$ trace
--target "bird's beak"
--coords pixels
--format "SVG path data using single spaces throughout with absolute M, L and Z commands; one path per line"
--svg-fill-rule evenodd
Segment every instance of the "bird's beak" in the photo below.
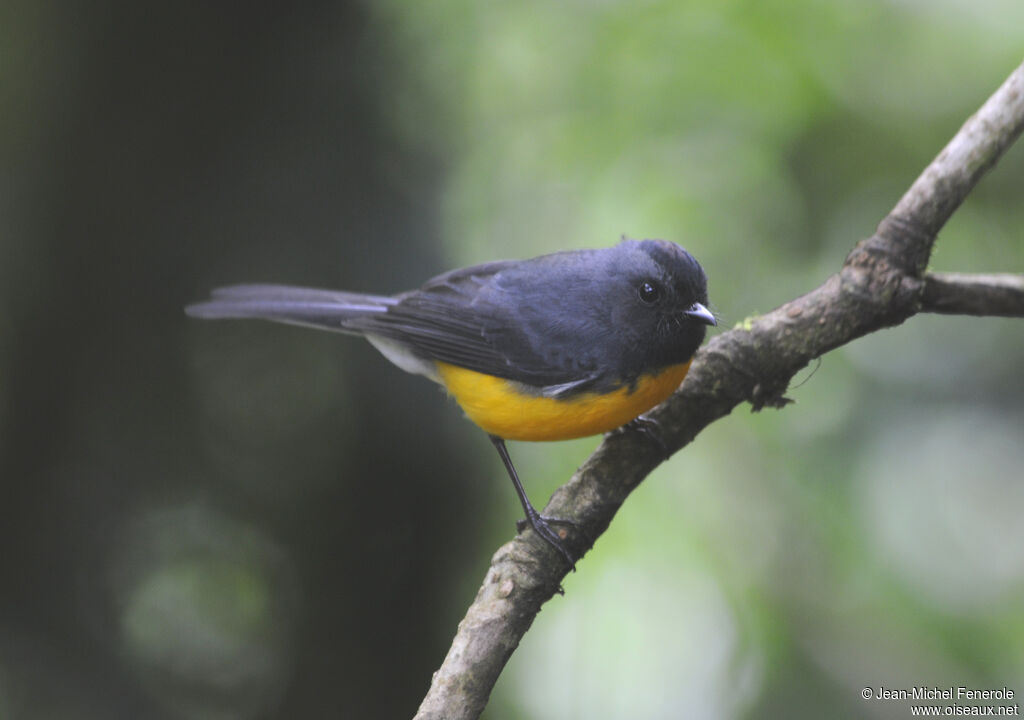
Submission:
M 684 313 L 684 315 L 697 321 L 697 322 L 711 326 L 717 326 L 717 321 L 713 314 L 701 303 L 694 303 Z

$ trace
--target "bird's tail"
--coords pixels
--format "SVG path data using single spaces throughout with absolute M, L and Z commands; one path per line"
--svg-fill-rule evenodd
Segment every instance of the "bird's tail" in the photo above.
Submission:
M 398 301 L 393 297 L 269 284 L 249 284 L 222 287 L 214 290 L 209 300 L 186 306 L 185 311 L 189 316 L 206 319 L 254 318 L 343 332 L 354 332 L 347 325 L 354 320 L 384 312 Z

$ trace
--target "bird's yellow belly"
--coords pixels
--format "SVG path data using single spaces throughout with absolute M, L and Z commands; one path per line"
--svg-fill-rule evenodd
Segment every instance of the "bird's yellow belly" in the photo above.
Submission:
M 621 426 L 663 401 L 681 384 L 689 369 L 690 362 L 667 367 L 655 373 L 641 376 L 632 388 L 625 386 L 606 394 L 584 393 L 561 399 L 524 393 L 514 382 L 439 362 L 437 368 L 443 383 L 471 420 L 488 433 L 508 440 L 551 441 L 583 437 L 607 432 Z

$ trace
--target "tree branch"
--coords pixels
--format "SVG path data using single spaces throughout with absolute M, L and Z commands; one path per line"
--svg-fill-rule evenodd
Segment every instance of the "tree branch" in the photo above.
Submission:
M 982 176 L 1024 129 L 1024 65 L 1020 66 L 965 125 L 919 177 L 870 238 L 863 240 L 853 249 L 840 270 L 819 287 L 763 316 L 752 318 L 713 339 L 697 354 L 682 389 L 649 414 L 659 437 L 629 427 L 609 434 L 578 472 L 553 495 L 544 513 L 574 520 L 590 539 L 602 534 L 628 495 L 664 458 L 685 446 L 708 424 L 730 413 L 740 402 L 750 402 L 755 410 L 786 405 L 784 394 L 792 377 L 812 359 L 870 332 L 899 324 L 919 311 L 944 312 L 940 307 L 985 309 L 1020 308 L 1020 283 L 985 282 L 979 278 L 923 275 L 938 231 Z M 458 720 L 478 718 L 503 667 L 543 605 L 559 588 L 567 568 L 559 555 L 528 530 L 499 549 L 416 716 L 417 720 Z

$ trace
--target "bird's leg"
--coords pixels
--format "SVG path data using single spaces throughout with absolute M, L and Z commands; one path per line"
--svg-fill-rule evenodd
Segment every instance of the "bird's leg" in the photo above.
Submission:
M 531 504 L 521 483 L 509 455 L 503 439 L 493 435 L 488 436 L 498 452 L 513 483 L 517 494 L 526 515 L 526 521 L 542 539 L 558 551 L 574 572 L 576 558 L 566 547 L 559 535 L 551 528 L 549 524 L 562 524 L 569 525 L 575 528 L 576 524 L 568 520 L 543 516 Z M 521 532 L 520 522 L 516 526 Z

